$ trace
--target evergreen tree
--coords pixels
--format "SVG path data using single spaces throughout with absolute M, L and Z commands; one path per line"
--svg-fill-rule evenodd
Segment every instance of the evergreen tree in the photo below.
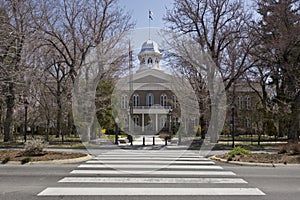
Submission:
M 260 45 L 258 54 L 262 62 L 263 67 L 268 68 L 271 80 L 269 84 L 275 88 L 275 92 L 274 103 L 278 104 L 281 108 L 289 108 L 288 114 L 289 113 L 291 122 L 291 126 L 288 131 L 288 140 L 298 141 L 300 106 L 300 47 L 300 34 L 299 36 L 300 28 L 300 15 L 299 11 L 300 7 L 300 2 L 297 0 L 260 0 L 258 3 L 258 12 L 262 17 L 259 23 L 259 33 Z

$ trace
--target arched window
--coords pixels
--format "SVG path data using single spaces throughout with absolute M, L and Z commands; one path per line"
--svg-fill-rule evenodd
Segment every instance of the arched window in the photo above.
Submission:
M 138 94 L 134 94 L 133 97 L 133 107 L 135 107 L 139 106 L 139 95 Z
M 147 94 L 146 101 L 146 106 L 152 106 L 154 103 L 154 97 L 152 93 L 148 93 L 150 94 Z
M 127 109 L 128 107 L 128 96 L 126 95 L 122 95 L 121 100 L 121 109 Z
M 160 97 L 160 105 L 164 107 L 167 106 L 167 95 L 166 94 L 162 94 Z
M 148 58 L 148 64 L 152 64 L 153 62 L 152 58 L 150 58 L 152 57 Z

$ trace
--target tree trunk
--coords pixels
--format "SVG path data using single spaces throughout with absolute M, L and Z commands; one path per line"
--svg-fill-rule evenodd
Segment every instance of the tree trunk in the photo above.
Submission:
M 49 132 L 50 120 L 51 119 L 47 118 L 46 123 L 46 141 L 49 142 Z
M 62 134 L 62 142 L 63 144 L 64 140 L 61 128 L 62 116 L 62 107 L 61 96 L 59 91 L 59 87 L 58 89 L 57 94 L 57 113 L 56 128 L 56 138 L 58 138 L 60 134 L 61 136 Z
M 12 141 L 12 133 L 11 128 L 13 120 L 13 116 L 15 103 L 14 91 L 14 87 L 13 83 L 9 83 L 9 93 L 10 94 L 6 95 L 5 103 L 6 101 L 6 115 L 4 123 L 4 142 Z
M 294 102 L 292 104 L 292 108 L 291 106 L 292 111 L 291 124 L 291 129 L 289 130 L 288 137 L 288 141 L 293 142 L 298 142 L 299 138 L 299 130 L 300 116 L 299 118 L 300 112 L 300 92 L 295 98 Z
M 89 126 L 86 122 L 85 124 L 87 125 L 80 128 L 81 141 L 84 142 L 89 142 L 90 140 L 90 131 L 91 129 L 90 124 Z
M 62 133 L 61 127 L 62 115 L 62 108 L 61 101 L 59 100 L 56 102 L 58 103 L 57 114 L 57 119 L 56 123 L 57 125 L 56 130 L 57 128 L 56 134 L 57 139 Z M 63 137 L 62 139 L 62 144 L 63 142 Z
M 214 102 L 211 106 L 211 112 L 212 120 L 210 122 L 210 126 L 209 124 L 210 129 L 210 133 L 211 141 L 209 142 L 213 143 L 217 143 L 218 141 L 218 114 L 219 114 L 217 110 L 217 107 Z

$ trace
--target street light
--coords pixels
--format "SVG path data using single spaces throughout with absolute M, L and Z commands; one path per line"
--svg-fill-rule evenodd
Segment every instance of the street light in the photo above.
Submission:
M 235 108 L 234 101 L 232 101 L 231 108 L 231 120 L 230 122 L 232 130 L 231 129 L 232 139 L 232 148 L 236 147 L 235 146 L 235 140 L 234 136 L 235 138 L 234 127 L 234 110 Z
M 169 133 L 171 134 L 172 118 L 172 110 L 170 109 L 168 114 L 169 116 Z
M 178 121 L 178 127 L 179 125 L 178 134 L 178 145 L 182 144 L 181 143 L 181 128 L 182 130 L 181 122 L 181 118 L 179 118 Z
M 118 116 L 115 120 L 115 144 L 118 145 L 118 134 L 119 130 L 118 125 L 119 121 Z
M 24 130 L 25 128 L 24 133 L 24 142 L 28 141 L 27 140 L 27 111 L 29 104 L 29 103 L 26 98 L 24 102 L 25 114 L 25 125 Z

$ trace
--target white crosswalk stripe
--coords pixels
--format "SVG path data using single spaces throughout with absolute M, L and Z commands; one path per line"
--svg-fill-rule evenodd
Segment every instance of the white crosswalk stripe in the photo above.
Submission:
M 247 196 L 251 195 L 258 196 L 265 195 L 262 191 L 257 188 L 253 188 L 248 186 L 246 181 L 238 177 L 231 171 L 227 171 L 222 168 L 209 159 L 199 156 L 198 152 L 186 151 L 178 151 L 166 150 L 162 151 L 150 150 L 149 151 L 143 150 L 114 150 L 105 152 L 86 162 L 78 166 L 78 168 L 71 171 L 69 176 L 65 177 L 58 181 L 58 184 L 65 184 L 60 187 L 48 187 L 37 195 L 40 196 L 68 196 L 72 195 L 89 196 L 149 196 L 164 195 L 181 196 L 185 195 L 198 196 L 233 196 L 238 195 Z M 139 187 L 129 187 L 135 184 L 139 184 Z M 176 188 L 165 184 L 175 184 Z M 114 187 L 108 184 L 114 184 Z
M 199 160 L 203 161 L 207 161 L 210 159 L 204 158 L 190 157 L 184 158 L 186 157 L 175 158 L 177 157 L 141 157 L 137 156 L 125 157 L 108 157 L 104 156 L 106 157 L 97 157 L 94 159 L 99 160 L 129 160 L 127 159 L 134 160 L 141 160 L 139 161 L 148 160 L 163 160 L 172 161 L 176 159 L 176 160 L 183 161 L 199 161 Z
M 57 196 L 66 195 L 64 196 L 70 195 L 75 196 L 73 195 L 78 195 L 95 196 L 93 195 L 102 196 L 116 196 L 114 195 L 121 196 L 130 196 L 134 195 L 135 196 L 140 195 L 145 196 L 160 195 L 158 196 L 165 195 L 179 196 L 188 195 L 212 195 L 217 196 L 222 195 L 220 196 L 229 195 L 263 195 L 265 194 L 256 188 L 118 188 L 117 192 L 115 188 L 90 188 L 82 187 L 80 188 L 48 188 L 39 194 L 39 196 Z
M 67 177 L 62 179 L 58 182 L 65 183 L 165 183 L 163 184 L 170 183 L 212 183 L 216 184 L 229 183 L 247 183 L 246 181 L 240 178 L 143 178 L 145 177 L 140 178 L 120 177 L 122 178 L 110 177 L 102 177 L 104 178 L 98 177 Z
M 91 164 L 138 164 L 142 162 L 139 160 L 104 160 L 106 161 L 100 160 L 91 160 L 86 162 L 86 163 Z M 171 164 L 177 164 L 194 165 L 213 165 L 216 164 L 212 161 L 196 161 L 198 160 L 192 161 L 180 161 L 176 160 L 178 161 L 171 161 Z M 143 164 L 159 164 L 163 165 L 170 164 L 170 161 L 158 160 L 160 161 L 154 160 L 143 160 Z
M 123 171 L 117 170 L 74 170 L 70 173 L 73 174 L 84 174 L 105 175 L 109 174 L 116 175 L 123 175 L 130 174 L 128 175 L 134 174 L 153 175 L 167 175 L 180 176 L 184 175 L 197 176 L 222 176 L 231 176 L 235 175 L 233 172 L 229 171 L 169 171 L 163 170 L 158 171 L 148 170 L 121 170 Z
M 140 165 L 134 164 L 136 165 L 120 164 L 93 164 L 95 165 L 87 164 L 83 164 L 78 167 L 80 168 L 95 168 L 99 169 L 110 168 L 116 168 L 121 169 L 119 168 L 130 169 L 151 169 L 161 167 L 165 169 L 224 169 L 220 166 L 210 165 L 198 165 L 194 166 L 186 165 L 188 166 L 180 165 L 143 165 L 145 164 Z

